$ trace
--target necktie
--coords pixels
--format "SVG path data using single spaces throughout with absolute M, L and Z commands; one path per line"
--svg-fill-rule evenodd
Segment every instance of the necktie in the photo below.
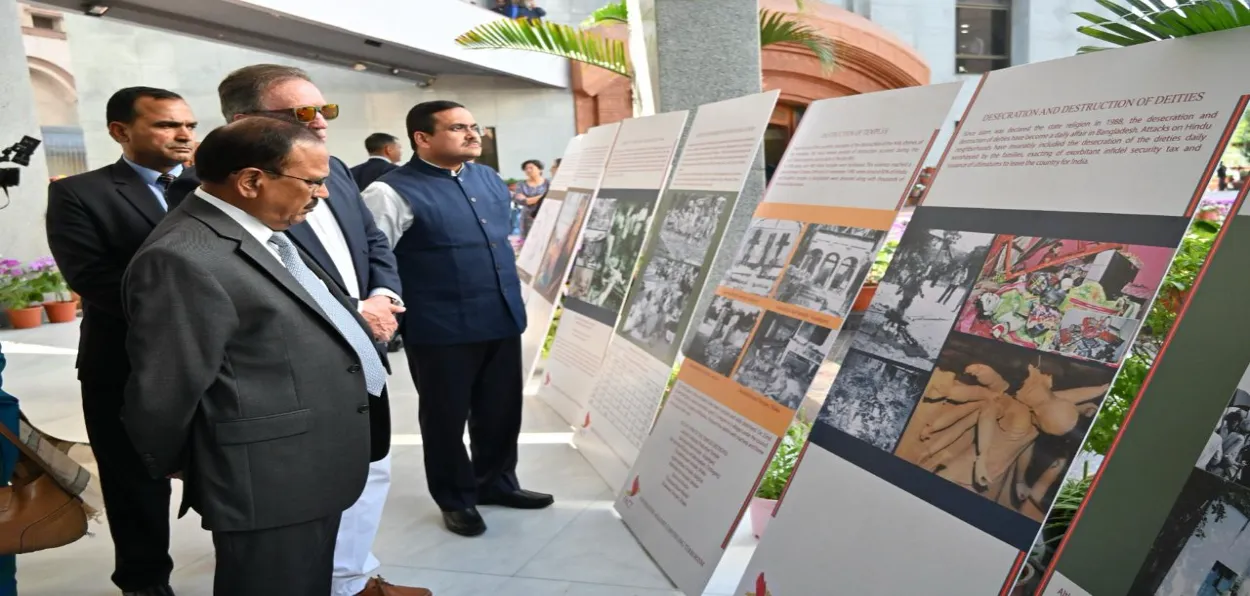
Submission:
M 312 272 L 299 255 L 295 246 L 284 234 L 276 233 L 267 242 L 276 248 L 282 263 L 300 285 L 308 292 L 334 325 L 355 351 L 363 367 L 367 389 L 370 395 L 380 396 L 386 380 L 386 372 L 371 340 L 363 328 L 345 307 L 333 297 L 325 283 Z
M 167 192 L 171 184 L 175 179 L 175 177 L 167 173 L 159 175 L 156 180 L 156 184 L 160 187 L 163 192 Z

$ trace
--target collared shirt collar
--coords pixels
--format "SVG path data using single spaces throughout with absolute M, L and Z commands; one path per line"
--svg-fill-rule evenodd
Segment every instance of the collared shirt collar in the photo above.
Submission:
M 250 235 L 256 238 L 263 246 L 267 246 L 268 241 L 276 232 L 256 218 L 239 208 L 211 195 L 201 188 L 197 188 L 195 192 L 199 197 L 220 210 L 236 222 Z
M 144 182 L 150 186 L 155 186 L 158 178 L 162 175 L 162 173 L 137 164 L 123 156 L 122 159 L 142 178 Z M 167 173 L 176 178 L 181 174 L 184 166 L 180 163 L 175 166 Z
M 459 169 L 453 171 L 434 164 L 418 157 L 416 159 L 428 166 L 455 178 L 459 177 L 464 171 L 466 164 L 462 163 Z

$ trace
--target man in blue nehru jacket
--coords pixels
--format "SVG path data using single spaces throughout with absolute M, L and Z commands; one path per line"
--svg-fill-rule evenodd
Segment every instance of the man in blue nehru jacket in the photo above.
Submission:
M 506 184 L 492 168 L 468 162 L 481 155 L 481 130 L 467 109 L 449 100 L 418 103 L 407 115 L 407 131 L 416 155 L 407 164 L 382 176 L 363 192 L 364 200 L 394 248 L 407 307 L 401 328 L 410 368 L 419 393 L 419 414 L 428 487 L 450 531 L 465 536 L 478 536 L 487 529 L 475 506 L 480 504 L 525 509 L 541 509 L 553 504 L 553 496 L 521 489 L 516 475 L 517 443 L 521 425 L 523 381 L 521 335 L 527 324 L 514 257 L 508 238 L 510 223 L 510 197 Z M 471 441 L 471 459 L 462 442 L 466 421 Z

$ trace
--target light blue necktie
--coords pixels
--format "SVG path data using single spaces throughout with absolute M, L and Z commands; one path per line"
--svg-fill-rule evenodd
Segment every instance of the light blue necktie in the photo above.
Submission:
M 282 233 L 272 235 L 268 242 L 276 248 L 283 264 L 299 284 L 308 292 L 338 330 L 354 349 L 363 367 L 368 393 L 373 396 L 380 396 L 386 381 L 386 372 L 371 340 L 357 320 L 340 302 L 333 297 L 326 285 L 303 261 L 293 243 Z

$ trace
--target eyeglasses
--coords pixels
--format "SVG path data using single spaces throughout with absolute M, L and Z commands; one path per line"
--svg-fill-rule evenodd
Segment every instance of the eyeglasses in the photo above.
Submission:
M 264 172 L 271 175 L 299 180 L 307 184 L 311 192 L 315 192 L 322 188 L 326 184 L 327 178 L 313 180 L 268 170 L 261 170 Z
M 319 113 L 327 120 L 332 120 L 336 119 L 340 112 L 340 108 L 338 104 L 326 104 L 321 106 L 304 106 L 287 109 L 273 110 L 258 110 L 251 113 L 258 114 L 265 114 L 277 116 L 285 118 L 293 118 L 297 123 L 306 124 L 312 122 L 316 119 L 316 115 Z

